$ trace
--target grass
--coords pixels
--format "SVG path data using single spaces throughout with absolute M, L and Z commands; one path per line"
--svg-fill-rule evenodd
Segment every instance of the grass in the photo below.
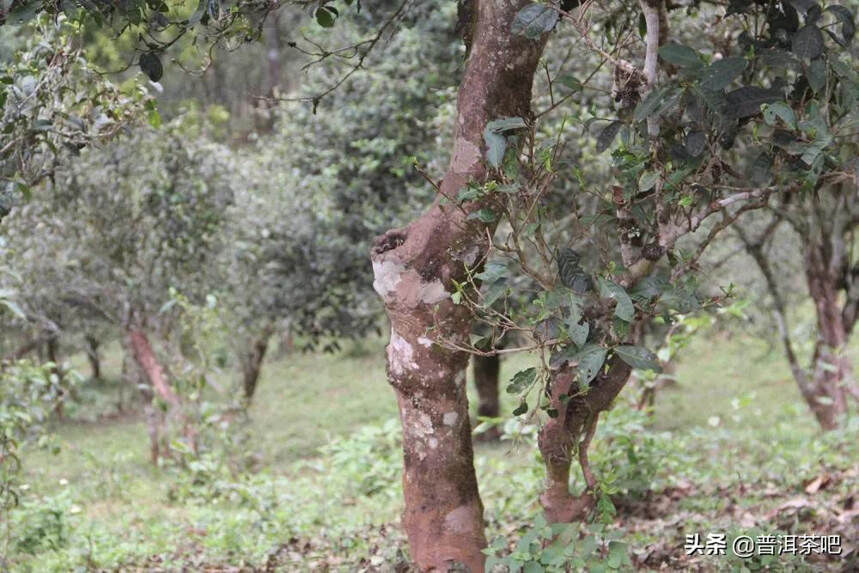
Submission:
M 293 353 L 272 358 L 266 365 L 251 412 L 252 448 L 259 458 L 259 471 L 234 483 L 217 478 L 206 491 L 229 492 L 218 499 L 169 497 L 181 476 L 149 465 L 147 438 L 139 415 L 133 413 L 97 422 L 66 422 L 55 429 L 62 450 L 56 455 L 34 450 L 27 455 L 24 478 L 30 488 L 12 536 L 49 530 L 41 521 L 49 508 L 59 509 L 64 525 L 65 542 L 38 542 L 32 553 L 12 555 L 15 568 L 24 571 L 64 571 L 76 567 L 192 568 L 278 563 L 282 570 L 354 570 L 391 565 L 405 547 L 397 526 L 400 506 L 396 422 L 383 429 L 371 429 L 397 417 L 394 396 L 385 379 L 383 341 L 375 338 L 335 355 Z M 744 522 L 776 526 L 762 517 L 789 498 L 803 495 L 804 484 L 816 476 L 829 475 L 831 485 L 821 489 L 816 517 L 804 524 L 798 513 L 792 518 L 799 529 L 816 526 L 859 487 L 859 449 L 851 438 L 820 436 L 780 355 L 744 336 L 715 336 L 695 341 L 677 367 L 678 384 L 658 392 L 652 424 L 625 408 L 600 427 L 593 456 L 602 479 L 613 482 L 620 517 L 609 528 L 629 545 L 639 567 L 648 568 L 648 556 L 666 552 L 665 563 L 682 555 L 682 537 L 666 514 L 686 516 L 687 527 L 738 527 Z M 476 444 L 476 461 L 492 537 L 501 536 L 501 545 L 511 548 L 535 519 L 541 471 L 529 439 L 515 446 Z M 102 387 L 98 401 L 77 411 L 86 417 L 115 408 Z M 109 348 L 104 368 L 108 379 L 118 379 L 120 364 L 117 348 Z M 531 359 L 520 355 L 502 363 L 502 384 Z M 715 561 L 674 566 L 721 568 Z M 622 400 L 632 400 L 637 389 L 630 384 Z M 509 413 L 515 405 L 505 397 L 504 409 Z M 218 380 L 225 387 L 231 373 Z M 331 442 L 324 454 L 318 448 Z

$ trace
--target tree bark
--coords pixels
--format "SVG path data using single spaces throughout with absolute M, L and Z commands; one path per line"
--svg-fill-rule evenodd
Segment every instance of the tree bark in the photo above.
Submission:
M 814 301 L 818 334 L 813 357 L 812 381 L 803 391 L 803 396 L 823 429 L 830 430 L 838 426 L 839 418 L 847 411 L 846 386 L 852 377 L 852 368 L 849 360 L 844 353 L 849 336 L 844 324 L 841 306 L 839 302 L 838 277 L 833 274 L 827 262 L 826 251 L 821 245 L 809 244 L 806 250 L 805 264 L 806 276 L 809 293 Z
M 138 327 L 130 327 L 126 333 L 127 346 L 131 351 L 131 356 L 145 378 L 148 386 L 154 393 L 167 404 L 167 412 L 166 417 L 161 409 L 154 406 L 151 400 L 146 401 L 145 411 L 150 439 L 152 462 L 157 463 L 160 454 L 159 449 L 160 443 L 166 436 L 169 419 L 175 419 L 180 427 L 182 433 L 190 448 L 195 452 L 197 445 L 196 434 L 183 413 L 180 399 L 168 382 L 163 369 L 144 331 Z
M 59 386 L 60 396 L 54 407 L 54 412 L 60 419 L 64 418 L 64 403 L 67 393 L 63 383 L 63 372 L 59 356 L 59 340 L 57 335 L 52 335 L 47 338 L 45 347 L 48 361 L 52 363 L 51 371 L 57 378 Z
M 454 290 L 454 281 L 465 284 L 466 268 L 478 265 L 488 250 L 487 235 L 495 228 L 467 216 L 484 205 L 478 201 L 456 206 L 457 192 L 470 182 L 482 183 L 494 176 L 485 164 L 484 130 L 488 122 L 505 117 L 530 118 L 531 86 L 544 42 L 511 35 L 510 27 L 517 12 L 529 2 L 522 0 L 507 2 L 475 0 L 477 5 L 470 50 L 458 96 L 453 154 L 439 191 L 446 201 L 436 201 L 426 212 L 405 228 L 392 230 L 377 239 L 371 253 L 375 278 L 374 287 L 383 300 L 392 328 L 387 348 L 388 378 L 396 393 L 403 430 L 404 471 L 403 484 L 405 505 L 403 519 L 412 557 L 419 569 L 445 571 L 458 563 L 475 572 L 483 571 L 485 544 L 483 514 L 474 468 L 465 379 L 468 354 L 451 348 L 446 342 L 467 342 L 473 321 L 467 308 L 453 303 L 449 293 Z
M 498 354 L 489 356 L 477 355 L 472 355 L 472 367 L 474 375 L 475 386 L 478 396 L 477 414 L 479 417 L 496 418 L 500 415 L 499 383 L 500 361 Z M 498 427 L 492 427 L 480 436 L 486 440 L 496 440 L 501 436 Z
M 254 340 L 244 354 L 242 361 L 242 381 L 245 400 L 249 405 L 252 400 L 256 390 L 258 381 L 270 338 L 271 332 L 266 330 L 263 334 Z
M 609 408 L 628 380 L 631 372 L 631 368 L 615 356 L 609 360 L 607 368 L 592 381 L 586 392 L 582 393 L 577 388 L 574 373 L 569 367 L 562 368 L 553 375 L 548 390 L 551 407 L 557 412 L 557 416 L 548 420 L 541 429 L 538 438 L 538 443 L 546 468 L 546 485 L 540 500 L 548 523 L 566 523 L 584 519 L 591 511 L 596 500 L 594 489 L 596 483 L 588 462 L 587 452 L 596 427 L 599 414 Z M 578 495 L 573 495 L 569 490 L 570 467 L 575 453 L 586 481 L 586 490 Z
M 167 381 L 162 368 L 145 333 L 140 328 L 131 328 L 127 334 L 132 355 L 136 363 L 141 369 L 156 394 L 170 406 L 176 408 L 180 407 L 180 401 L 177 395 Z
M 99 351 L 99 342 L 93 335 L 86 335 L 85 339 L 86 343 L 86 352 L 88 360 L 90 364 L 91 372 L 91 377 L 95 380 L 101 380 L 101 367 Z

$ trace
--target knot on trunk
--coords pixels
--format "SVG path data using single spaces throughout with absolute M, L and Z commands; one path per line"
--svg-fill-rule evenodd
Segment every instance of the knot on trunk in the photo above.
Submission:
M 395 249 L 405 243 L 408 235 L 406 229 L 392 229 L 377 237 L 376 238 L 371 249 L 371 258 L 375 259 L 378 256 Z

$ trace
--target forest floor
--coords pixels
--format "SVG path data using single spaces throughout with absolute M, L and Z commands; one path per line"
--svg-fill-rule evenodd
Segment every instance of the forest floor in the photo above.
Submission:
M 7 518 L 6 561 L 13 571 L 117 570 L 262 571 L 405 571 L 405 544 L 400 531 L 399 435 L 394 398 L 384 376 L 383 341 L 372 338 L 339 354 L 275 354 L 267 363 L 250 414 L 247 441 L 192 462 L 183 469 L 151 466 L 142 416 L 137 410 L 117 412 L 119 356 L 115 349 L 107 353 L 105 384 L 80 390 L 81 405 L 67 409 L 70 420 L 55 428 L 60 453 L 31 450 L 24 459 L 25 498 Z M 531 571 L 556 570 L 563 560 L 571 570 L 698 570 L 859 571 L 859 421 L 854 414 L 846 429 L 821 435 L 800 397 L 779 352 L 745 336 L 714 335 L 694 342 L 677 365 L 677 384 L 659 391 L 650 417 L 629 407 L 639 390 L 631 384 L 596 434 L 592 458 L 598 475 L 613 500 L 593 523 L 561 530 L 562 545 L 545 540 L 554 535 L 541 521 L 536 501 L 542 477 L 534 445 L 534 425 L 507 422 L 504 442 L 476 444 L 476 465 L 488 521 L 491 561 Z M 739 537 L 841 535 L 841 556 L 828 556 L 813 548 L 805 555 L 756 555 L 746 559 L 731 553 L 732 539 Z M 686 536 L 697 534 L 705 544 L 709 534 L 725 534 L 726 555 L 686 555 Z M 530 359 L 526 356 L 508 359 L 502 366 L 502 384 Z M 251 470 L 234 471 L 227 462 L 237 450 L 254 461 Z M 228 388 L 230 379 L 224 374 L 217 384 Z

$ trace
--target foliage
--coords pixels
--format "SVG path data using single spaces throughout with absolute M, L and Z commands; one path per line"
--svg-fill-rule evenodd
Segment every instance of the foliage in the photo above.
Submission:
M 349 494 L 359 496 L 371 496 L 383 493 L 391 494 L 390 484 L 395 482 L 400 474 L 401 441 L 396 420 L 390 420 L 380 427 L 367 426 L 361 428 L 347 439 L 336 439 L 320 449 L 320 453 L 332 462 L 340 472 L 355 478 Z
M 53 447 L 47 424 L 49 418 L 62 403 L 71 385 L 61 382 L 53 364 L 33 365 L 25 360 L 0 366 L 0 517 L 0 524 L 3 528 L 3 554 L 7 553 L 12 525 L 9 521 L 9 512 L 20 503 L 22 492 L 20 477 L 22 469 L 22 449 L 26 443 L 34 443 L 43 448 Z M 33 544 L 16 536 L 16 542 L 25 544 L 24 551 Z M 72 384 L 77 381 L 77 377 L 67 375 Z
M 26 28 L 26 44 L 16 51 L 14 59 L 0 66 L 0 131 L 3 135 L 3 144 L 0 148 L 0 217 L 5 216 L 14 204 L 30 195 L 34 187 L 43 180 L 52 178 L 62 162 L 68 158 L 77 156 L 84 147 L 104 141 L 138 120 L 145 107 L 152 109 L 152 103 L 143 87 L 119 88 L 90 66 L 85 57 L 79 41 L 80 26 L 70 23 L 63 15 L 55 19 L 42 15 Z
M 21 292 L 23 306 L 32 318 L 45 317 L 47 308 L 60 302 L 66 309 L 114 324 L 125 324 L 135 315 L 153 318 L 168 299 L 170 286 L 199 298 L 206 293 L 207 260 L 219 247 L 218 231 L 234 188 L 227 150 L 200 137 L 191 136 L 195 126 L 179 121 L 159 129 L 142 129 L 112 144 L 104 151 L 88 150 L 56 176 L 52 194 L 39 197 L 15 211 L 6 223 L 9 264 L 31 288 Z M 33 228 L 40 228 L 39 241 L 29 241 Z
M 603 571 L 625 570 L 633 565 L 628 554 L 627 544 L 618 540 L 617 532 L 604 532 L 598 527 L 580 533 L 580 524 L 547 524 L 543 516 L 537 516 L 532 526 L 522 531 L 512 551 L 505 555 L 508 541 L 502 537 L 497 537 L 486 551 L 489 556 L 485 567 L 488 572 L 500 573 L 559 572 L 572 570 Z

